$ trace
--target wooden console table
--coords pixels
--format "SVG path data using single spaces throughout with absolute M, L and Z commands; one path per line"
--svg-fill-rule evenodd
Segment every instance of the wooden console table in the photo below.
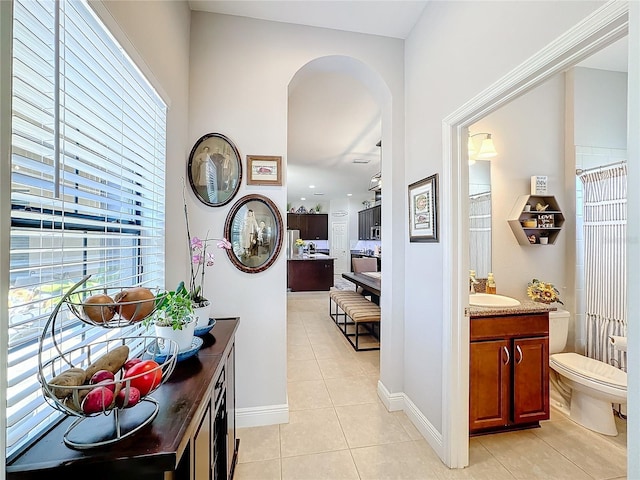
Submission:
M 169 380 L 150 395 L 158 401 L 160 409 L 152 423 L 133 435 L 112 445 L 84 450 L 73 450 L 64 444 L 63 435 L 73 418 L 68 417 L 64 419 L 17 457 L 8 460 L 6 470 L 8 480 L 50 479 L 55 478 L 74 479 L 78 478 L 120 480 L 174 479 L 179 480 L 215 480 L 231 479 L 237 459 L 239 441 L 235 433 L 235 357 L 234 338 L 239 322 L 239 318 L 218 319 L 212 331 L 203 337 L 204 343 L 197 355 L 178 363 Z M 84 421 L 81 428 L 91 429 L 91 421 Z M 135 413 L 135 407 L 124 412 Z

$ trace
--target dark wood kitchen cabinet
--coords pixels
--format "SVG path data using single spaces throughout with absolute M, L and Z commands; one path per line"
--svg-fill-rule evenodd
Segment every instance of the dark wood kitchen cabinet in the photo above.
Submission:
M 380 238 L 374 235 L 371 228 L 378 227 L 378 233 L 381 226 L 381 208 L 380 204 L 375 206 L 358 212 L 358 236 L 359 240 L 380 240 Z
M 328 240 L 328 214 L 316 213 L 318 214 L 295 214 L 289 213 L 287 216 L 287 230 L 300 230 L 300 238 L 307 240 Z
M 239 322 L 238 318 L 218 319 L 212 331 L 203 337 L 203 345 L 196 355 L 177 364 L 169 380 L 150 395 L 160 404 L 158 414 L 151 423 L 131 436 L 111 445 L 83 450 L 75 450 L 67 447 L 62 440 L 64 432 L 74 419 L 66 417 L 23 452 L 7 461 L 6 473 L 9 480 L 19 480 L 65 478 L 89 478 L 93 480 L 163 480 L 169 478 L 177 480 L 232 480 L 239 444 L 235 430 L 235 335 Z M 126 411 L 135 415 L 135 407 Z M 89 421 L 83 429 L 91 430 Z
M 287 280 L 288 288 L 292 291 L 328 291 L 333 286 L 334 280 L 334 258 L 324 259 L 300 259 L 289 259 L 287 262 Z
M 542 314 L 471 318 L 469 428 L 471 434 L 517 429 L 539 426 L 539 421 L 549 419 L 548 320 L 548 313 Z

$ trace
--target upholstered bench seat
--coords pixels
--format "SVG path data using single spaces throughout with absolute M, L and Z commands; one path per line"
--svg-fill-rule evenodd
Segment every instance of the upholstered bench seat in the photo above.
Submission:
M 352 291 L 331 291 L 329 297 L 329 308 L 331 317 L 353 347 L 356 351 L 365 350 L 380 350 L 379 342 L 380 307 L 360 294 Z M 361 347 L 360 343 L 361 329 L 365 329 L 367 334 L 373 336 L 378 342 L 366 347 Z

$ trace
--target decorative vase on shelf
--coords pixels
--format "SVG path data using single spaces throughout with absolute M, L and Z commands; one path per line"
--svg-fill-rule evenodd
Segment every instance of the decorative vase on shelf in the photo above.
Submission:
M 198 306 L 197 307 L 195 303 L 193 309 L 193 314 L 196 320 L 196 328 L 205 326 L 209 324 L 211 306 L 208 300 L 200 305 L 202 306 Z
M 304 247 L 298 247 L 298 254 L 299 256 L 303 256 L 304 251 Z

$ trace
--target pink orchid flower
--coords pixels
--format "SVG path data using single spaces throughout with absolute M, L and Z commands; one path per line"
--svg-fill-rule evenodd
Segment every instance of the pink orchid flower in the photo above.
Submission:
M 225 237 L 218 242 L 217 247 L 223 249 L 231 249 L 232 245 Z

